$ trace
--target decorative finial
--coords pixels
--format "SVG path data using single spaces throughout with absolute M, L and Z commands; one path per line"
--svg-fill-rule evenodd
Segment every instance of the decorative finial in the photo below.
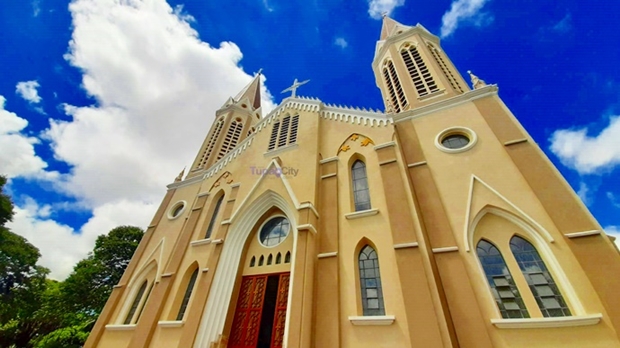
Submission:
M 478 89 L 483 87 L 487 85 L 485 81 L 480 79 L 470 71 L 468 70 L 467 72 L 470 76 L 473 89 Z
M 263 68 L 260 68 L 257 73 L 257 75 L 261 75 L 262 73 Z
M 295 98 L 296 96 L 296 92 L 297 88 L 309 82 L 311 80 L 306 80 L 302 82 L 300 82 L 295 78 L 293 85 L 286 89 L 281 92 L 282 93 L 284 93 L 290 91 L 292 92 L 291 97 Z
M 385 11 L 381 13 L 383 19 L 384 18 L 388 16 L 388 12 L 386 11 Z
M 175 179 L 174 183 L 175 182 L 180 182 L 182 179 L 186 168 L 184 167 L 183 169 Z

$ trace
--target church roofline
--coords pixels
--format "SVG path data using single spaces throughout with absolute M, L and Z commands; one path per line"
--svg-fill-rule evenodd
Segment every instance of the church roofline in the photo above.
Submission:
M 219 160 L 214 163 L 208 168 L 193 169 L 192 172 L 202 172 L 205 174 L 195 176 L 189 179 L 167 185 L 167 189 L 179 188 L 204 179 L 211 177 L 224 168 L 242 152 L 252 144 L 254 137 L 283 112 L 287 109 L 294 109 L 300 111 L 306 111 L 315 112 L 322 118 L 372 127 L 377 126 L 386 126 L 394 123 L 391 117 L 379 111 L 368 110 L 355 107 L 345 107 L 328 104 L 323 103 L 320 99 L 312 97 L 297 96 L 286 98 L 273 110 L 266 116 L 261 119 L 255 126 L 255 132 L 246 138 L 228 153 Z

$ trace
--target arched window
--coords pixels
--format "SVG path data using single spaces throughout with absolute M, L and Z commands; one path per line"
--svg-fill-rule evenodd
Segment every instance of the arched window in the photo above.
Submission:
M 441 52 L 431 44 L 429 42 L 427 45 L 433 56 L 433 57 L 452 86 L 455 91 L 462 93 L 464 92 L 462 88 L 450 69 L 449 69 L 447 65 L 442 57 Z
M 178 321 L 182 320 L 183 318 L 188 304 L 195 284 L 198 272 L 198 268 L 196 268 L 192 274 L 187 285 L 187 287 L 178 313 L 176 319 Z
M 480 240 L 477 245 L 477 254 L 494 297 L 497 305 L 503 318 L 529 318 L 529 314 L 518 290 L 503 257 L 498 249 L 492 244 L 485 240 Z
M 363 315 L 367 316 L 380 315 L 385 315 L 385 311 L 383 299 L 382 287 L 380 277 L 378 257 L 375 250 L 371 246 L 367 245 L 361 249 L 358 259 L 360 283 L 362 299 Z
M 224 119 L 222 116 L 217 122 L 207 144 L 201 157 L 196 167 L 196 169 L 202 168 L 206 163 L 209 158 L 221 132 L 224 123 Z
M 510 248 L 531 290 L 544 317 L 551 317 L 570 316 L 571 313 L 544 262 L 535 248 L 530 242 L 516 235 L 510 239 Z
M 394 112 L 399 112 L 407 105 L 407 101 L 399 79 L 394 66 L 393 62 L 388 60 L 385 64 L 385 66 L 383 69 L 383 76 L 388 89 L 391 104 L 394 109 Z
M 125 325 L 131 324 L 137 322 L 137 316 L 135 320 L 134 321 L 134 316 L 142 299 L 147 287 L 148 283 L 149 282 L 145 280 L 140 287 L 135 297 L 131 307 L 126 318 L 124 322 Z
M 229 151 L 236 147 L 237 144 L 240 137 L 243 126 L 241 119 L 237 119 L 232 121 L 229 127 L 217 158 L 218 160 L 225 156 Z
M 290 251 L 288 251 L 285 256 L 285 261 L 283 262 L 287 263 L 290 263 L 291 255 Z
M 215 206 L 206 232 L 205 239 L 209 239 L 210 238 L 217 219 L 220 208 L 224 198 L 223 194 L 217 201 Z
M 353 164 L 351 168 L 352 180 L 352 187 L 355 209 L 355 211 L 360 211 L 367 210 L 371 209 L 370 198 L 365 163 L 360 160 L 356 160 Z
M 401 55 L 409 73 L 419 97 L 421 97 L 430 94 L 439 90 L 432 76 L 420 54 L 415 46 L 409 45 L 401 50 Z

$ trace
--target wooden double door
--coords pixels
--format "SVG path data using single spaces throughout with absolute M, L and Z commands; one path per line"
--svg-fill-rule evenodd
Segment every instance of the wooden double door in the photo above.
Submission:
M 283 343 L 290 277 L 290 273 L 286 273 L 248 276 L 243 276 L 228 346 L 232 348 L 281 348 Z

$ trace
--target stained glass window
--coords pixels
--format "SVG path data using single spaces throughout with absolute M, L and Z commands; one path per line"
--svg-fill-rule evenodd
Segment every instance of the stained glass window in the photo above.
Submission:
M 378 258 L 375 250 L 371 246 L 367 245 L 362 248 L 358 259 L 359 265 L 359 271 L 362 299 L 363 315 L 367 316 L 380 315 L 385 315 L 385 310 L 384 306 L 382 288 L 380 276 Z
M 570 316 L 571 312 L 564 300 L 557 286 L 540 255 L 532 244 L 526 240 L 518 236 L 513 236 L 510 242 L 510 248 L 531 290 L 544 317 L 551 317 Z
M 182 320 L 191 296 L 194 287 L 198 272 L 198 271 L 197 267 L 192 274 L 187 285 L 187 286 L 176 320 L 178 321 Z
M 361 211 L 371 209 L 370 198 L 367 178 L 366 171 L 366 167 L 363 161 L 358 160 L 353 163 L 351 171 L 352 175 L 353 194 L 354 196 L 355 211 Z
M 514 281 L 500 252 L 493 244 L 481 239 L 477 246 L 477 254 L 484 271 L 497 305 L 503 318 L 529 318 L 529 314 Z

